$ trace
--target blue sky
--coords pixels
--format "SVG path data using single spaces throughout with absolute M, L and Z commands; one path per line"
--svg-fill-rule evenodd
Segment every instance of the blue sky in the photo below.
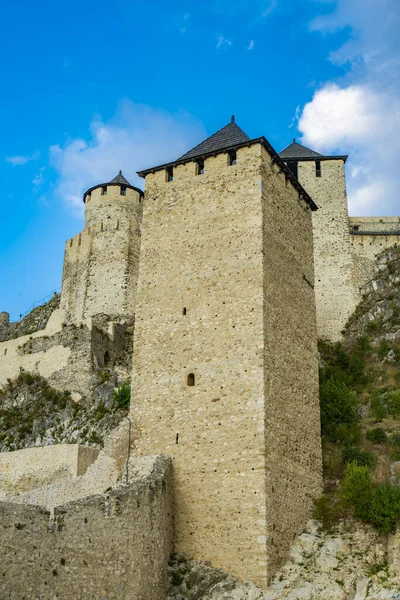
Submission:
M 347 169 L 349 199 L 352 214 L 400 214 L 398 165 L 400 114 L 400 56 L 399 43 L 400 13 L 397 0 L 238 0 L 181 1 L 75 0 L 55 2 L 22 0 L 1 5 L 3 28 L 0 41 L 2 93 L 0 97 L 0 173 L 2 184 L 2 228 L 0 242 L 0 310 L 7 310 L 14 319 L 61 284 L 64 241 L 83 228 L 82 192 L 94 184 L 112 179 L 120 168 L 133 184 L 144 186 L 135 171 L 175 158 L 227 123 L 233 113 L 239 125 L 252 137 L 265 135 L 278 152 L 295 138 L 321 152 L 350 154 Z

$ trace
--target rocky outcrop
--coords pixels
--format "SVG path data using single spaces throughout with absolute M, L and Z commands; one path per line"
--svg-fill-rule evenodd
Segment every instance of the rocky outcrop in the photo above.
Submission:
M 371 527 L 354 522 L 342 523 L 335 532 L 327 533 L 321 530 L 321 523 L 311 520 L 292 546 L 288 561 L 277 574 L 267 590 L 262 590 L 250 582 L 240 582 L 219 569 L 213 569 L 207 561 L 198 563 L 182 555 L 173 555 L 169 563 L 170 587 L 167 600 L 382 600 L 400 600 L 400 532 L 386 537 L 380 535 Z
M 79 402 L 75 401 L 72 395 L 66 391 L 61 392 L 51 387 L 45 379 L 22 370 L 16 381 L 10 381 L 0 392 L 0 452 L 4 452 L 45 445 L 64 444 L 62 443 L 102 446 L 105 438 L 120 422 L 127 415 L 129 402 L 129 384 L 123 384 L 116 373 L 110 370 L 100 371 L 97 384 L 90 399 L 81 398 Z
M 397 340 L 400 336 L 400 249 L 396 248 L 380 254 L 376 260 L 376 268 L 374 276 L 364 287 L 362 291 L 362 300 L 349 320 L 346 327 L 346 339 L 350 340 L 365 333 L 377 342 L 383 339 L 390 341 Z
M 33 309 L 19 321 L 14 322 L 10 322 L 10 318 L 8 312 L 0 312 L 0 342 L 5 341 L 34 333 L 34 332 L 45 329 L 51 315 L 60 305 L 60 294 L 55 293 L 51 299 L 46 303 Z

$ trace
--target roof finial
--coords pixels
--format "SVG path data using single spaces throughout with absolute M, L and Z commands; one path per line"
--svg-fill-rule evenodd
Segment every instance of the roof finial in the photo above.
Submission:
M 122 175 L 122 170 L 119 170 L 119 175 Z
M 296 143 L 296 138 L 293 138 L 293 143 Z
M 231 117 L 231 123 L 234 123 L 235 121 L 235 117 L 233 114 Z

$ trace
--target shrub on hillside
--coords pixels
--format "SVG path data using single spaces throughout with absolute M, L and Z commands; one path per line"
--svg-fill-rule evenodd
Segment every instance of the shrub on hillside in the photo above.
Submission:
M 375 526 L 380 533 L 386 534 L 394 530 L 400 517 L 400 487 L 392 485 L 383 485 L 373 486 L 369 468 L 365 466 L 359 466 L 355 463 L 351 463 L 346 466 L 345 475 L 341 488 L 341 497 L 345 505 L 352 506 L 356 517 L 363 521 L 368 522 Z
M 375 428 L 367 431 L 366 435 L 366 439 L 376 444 L 383 444 L 387 442 L 387 435 L 384 429 L 380 428 Z
M 125 382 L 115 390 L 113 394 L 113 398 L 118 408 L 123 408 L 128 406 L 130 402 L 131 394 L 131 386 L 129 382 Z
M 373 498 L 370 513 L 370 519 L 379 532 L 386 534 L 394 530 L 397 522 L 400 516 L 400 489 L 398 486 L 390 485 L 385 485 L 374 488 Z
M 357 412 L 359 403 L 356 394 L 350 390 L 344 382 L 335 378 L 331 378 L 321 384 L 320 389 L 321 429 L 323 435 L 334 442 L 339 440 L 346 441 L 351 441 L 358 437 L 358 433 Z
M 368 451 L 364 451 L 354 446 L 346 446 L 342 452 L 342 459 L 344 464 L 353 463 L 357 464 L 359 466 L 365 466 L 371 468 L 375 466 L 376 462 L 376 457 Z
M 372 481 L 370 471 L 367 466 L 359 466 L 355 463 L 349 463 L 345 470 L 345 476 L 341 488 L 341 497 L 345 504 L 354 507 L 354 512 L 356 517 L 364 521 L 370 521 L 371 517 L 371 507 L 373 495 Z

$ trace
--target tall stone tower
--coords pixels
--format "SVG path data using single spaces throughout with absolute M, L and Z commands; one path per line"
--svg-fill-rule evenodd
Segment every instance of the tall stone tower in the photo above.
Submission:
M 143 192 L 129 184 L 120 172 L 112 181 L 94 186 L 84 193 L 85 211 L 85 230 L 66 242 L 61 299 L 61 308 L 65 310 L 69 321 L 78 322 L 98 314 L 105 314 L 117 320 L 134 315 L 140 246 L 140 227 L 142 215 L 142 204 Z
M 312 213 L 317 207 L 264 137 L 251 139 L 232 121 L 228 125 L 174 162 L 139 172 L 146 180 L 145 202 L 135 327 L 132 416 L 137 455 L 164 453 L 173 456 L 175 496 L 175 548 L 199 559 L 208 559 L 237 576 L 265 585 L 282 561 L 294 537 L 301 531 L 321 484 L 321 460 L 313 264 Z
M 320 209 L 313 213 L 315 284 L 318 332 L 318 336 L 333 341 L 340 339 L 342 331 L 349 317 L 353 312 L 358 301 L 358 294 L 354 283 L 353 266 L 349 226 L 348 208 L 344 167 L 347 156 L 325 156 L 294 142 L 281 152 L 280 156 L 317 204 Z

